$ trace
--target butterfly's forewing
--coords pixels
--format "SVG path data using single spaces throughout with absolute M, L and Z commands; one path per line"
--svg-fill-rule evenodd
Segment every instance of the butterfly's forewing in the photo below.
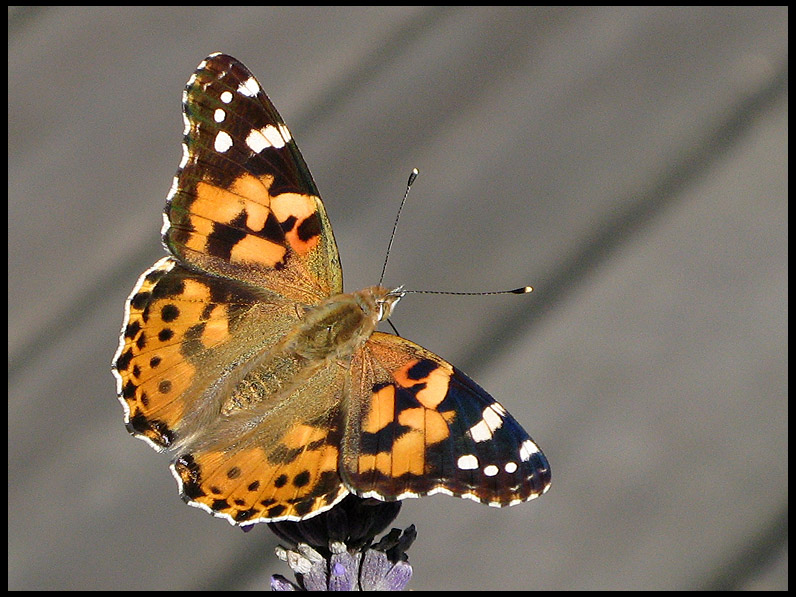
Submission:
M 304 304 L 312 304 L 342 291 L 342 275 L 336 245 L 325 210 L 309 171 L 286 125 L 250 71 L 237 60 L 224 54 L 214 54 L 201 63 L 185 89 L 183 106 L 185 125 L 183 162 L 176 176 L 167 204 L 164 243 L 180 261 L 206 272 L 252 284 Z
M 348 487 L 358 495 L 390 500 L 442 492 L 497 506 L 507 506 L 537 497 L 547 490 L 550 480 L 550 469 L 545 456 L 516 420 L 492 397 L 460 371 L 436 355 L 403 338 L 376 332 L 354 358 L 348 397 L 348 407 L 341 473 Z

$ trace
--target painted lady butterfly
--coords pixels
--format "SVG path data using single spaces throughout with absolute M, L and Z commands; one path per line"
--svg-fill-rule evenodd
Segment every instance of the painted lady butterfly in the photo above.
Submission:
M 441 492 L 501 507 L 536 498 L 549 488 L 550 472 L 547 460 L 530 437 L 500 404 L 464 374 L 433 353 L 401 337 L 376 331 L 377 323 L 388 318 L 404 292 L 376 286 L 343 295 L 341 266 L 330 223 L 313 179 L 286 125 L 250 71 L 230 55 L 213 54 L 200 64 L 183 93 L 184 123 L 183 158 L 167 200 L 162 235 L 169 254 L 141 276 L 128 299 L 120 344 L 112 364 L 128 430 L 158 450 L 175 453 L 171 468 L 184 500 L 234 524 L 305 519 L 329 509 L 349 494 L 389 501 Z

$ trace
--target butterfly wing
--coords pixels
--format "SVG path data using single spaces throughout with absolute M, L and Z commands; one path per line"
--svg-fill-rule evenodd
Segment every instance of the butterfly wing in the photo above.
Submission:
M 337 248 L 326 212 L 312 177 L 285 123 L 250 71 L 236 59 L 224 54 L 213 54 L 201 63 L 187 84 L 183 97 L 185 132 L 183 144 L 184 157 L 167 202 L 163 235 L 165 246 L 182 262 L 199 270 L 251 284 L 305 304 L 312 304 L 342 291 L 342 275 Z
M 546 491 L 550 482 L 550 468 L 543 453 L 519 424 L 498 402 L 460 371 L 436 355 L 401 337 L 376 332 L 354 357 L 346 401 L 346 421 L 341 472 L 344 482 L 357 495 L 392 500 L 442 492 L 497 506 L 511 505 L 537 497 Z

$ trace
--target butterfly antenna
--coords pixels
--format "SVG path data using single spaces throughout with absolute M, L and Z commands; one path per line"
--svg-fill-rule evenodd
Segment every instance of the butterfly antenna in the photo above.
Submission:
M 533 288 L 530 286 L 525 286 L 516 289 L 495 291 L 471 292 L 436 291 L 434 290 L 402 290 L 402 293 L 407 294 L 441 294 L 448 295 L 471 296 L 496 295 L 505 294 L 524 294 L 532 292 Z
M 389 241 L 381 274 L 378 284 L 380 287 L 384 278 L 389 257 L 390 252 L 395 236 L 399 219 L 403 208 L 407 200 L 409 192 L 419 173 L 418 169 L 414 168 L 411 173 L 408 180 L 406 190 L 402 200 L 400 204 L 398 212 L 395 219 L 391 235 Z

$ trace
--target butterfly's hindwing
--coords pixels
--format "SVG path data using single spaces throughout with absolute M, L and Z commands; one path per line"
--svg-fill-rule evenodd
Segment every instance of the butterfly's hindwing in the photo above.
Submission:
M 309 379 L 276 400 L 265 400 L 219 418 L 214 429 L 210 429 L 175 459 L 172 469 L 185 501 L 236 523 L 284 520 L 298 520 L 326 511 L 348 494 L 338 474 L 342 428 L 340 409 L 342 398 L 333 388 L 343 388 L 343 370 L 335 365 L 319 368 Z M 238 387 L 251 388 L 260 398 L 268 395 L 256 389 L 258 370 L 254 370 Z

